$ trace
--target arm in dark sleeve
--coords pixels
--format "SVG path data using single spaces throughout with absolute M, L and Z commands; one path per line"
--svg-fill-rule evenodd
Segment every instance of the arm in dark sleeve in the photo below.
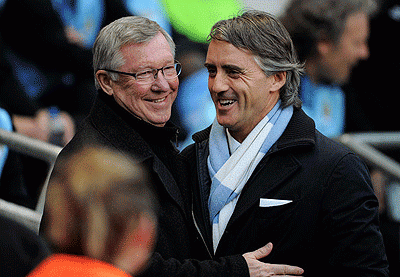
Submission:
M 175 259 L 163 259 L 158 253 L 154 253 L 148 268 L 139 276 L 142 277 L 152 276 L 167 277 L 174 276 L 178 277 L 195 276 L 203 276 L 236 277 L 244 277 L 249 276 L 249 272 L 246 261 L 241 255 L 237 255 L 220 258 L 214 261 L 212 260 L 203 261 L 193 260 L 185 260 L 181 262 Z
M 323 205 L 324 222 L 323 220 L 324 231 L 327 236 L 327 253 L 331 269 L 329 269 L 333 276 L 388 276 L 388 266 L 382 236 L 379 229 L 378 206 L 378 202 L 374 194 L 369 175 L 365 165 L 359 158 L 352 154 L 348 154 L 340 160 L 332 174 L 326 189 Z

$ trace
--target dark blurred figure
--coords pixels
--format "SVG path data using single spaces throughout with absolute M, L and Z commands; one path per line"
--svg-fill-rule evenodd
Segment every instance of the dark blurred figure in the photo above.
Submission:
M 51 254 L 50 250 L 46 244 L 37 234 L 18 223 L 1 215 L 0 216 L 0 257 L 1 255 L 0 264 L 0 277 L 24 277 L 44 259 Z
M 400 43 L 397 39 L 397 36 L 400 32 L 400 3 L 396 0 L 381 0 L 379 13 L 371 20 L 371 30 L 369 42 L 370 56 L 368 60 L 363 61 L 355 68 L 349 83 L 345 88 L 346 96 L 350 105 L 347 106 L 348 119 L 346 122 L 346 132 L 375 131 L 400 131 L 400 122 L 398 119 L 398 106 L 394 98 L 398 95 L 399 89 L 395 81 L 400 75 Z M 354 109 L 355 102 L 360 108 Z
M 4 56 L 11 66 L 14 75 L 23 88 L 23 92 L 30 98 L 31 104 L 35 109 L 52 106 L 56 106 L 61 110 L 65 110 L 70 113 L 77 122 L 87 115 L 95 95 L 91 66 L 91 47 L 90 42 L 83 43 L 78 31 L 73 32 L 63 16 L 64 12 L 60 10 L 63 3 L 72 5 L 72 1 L 44 0 L 7 0 L 0 17 L 0 32 L 4 45 Z M 103 14 L 104 9 L 102 0 L 97 9 L 100 14 L 89 24 L 92 34 L 95 37 L 100 29 L 101 25 L 106 18 Z M 75 13 L 81 12 L 74 7 L 70 7 Z M 79 3 L 84 1 L 73 1 Z
M 347 116 L 345 132 L 375 132 L 400 131 L 400 122 L 398 118 L 398 105 L 394 100 L 400 90 L 395 81 L 400 75 L 400 43 L 397 39 L 400 29 L 400 4 L 398 0 L 379 0 L 380 10 L 371 21 L 371 32 L 369 41 L 370 55 L 369 59 L 361 62 L 354 70 L 349 84 L 344 87 L 348 103 L 346 110 Z M 381 183 L 373 182 L 376 193 L 380 202 L 380 214 L 381 228 L 390 267 L 390 276 L 400 276 L 400 223 L 391 216 L 390 206 L 387 201 L 390 196 L 389 187 L 396 181 L 373 172 L 371 175 L 373 180 L 378 179 Z M 400 149 L 390 149 L 383 152 L 400 162 Z M 394 204 L 399 210 L 400 201 Z

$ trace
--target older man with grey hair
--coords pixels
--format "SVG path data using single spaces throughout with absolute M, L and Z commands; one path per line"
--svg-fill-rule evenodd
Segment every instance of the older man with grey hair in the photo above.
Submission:
M 248 11 L 239 16 L 216 23 L 210 33 L 210 42 L 205 64 L 209 74 L 208 87 L 216 109 L 216 119 L 210 127 L 192 136 L 195 143 L 184 150 L 184 154 L 191 163 L 189 170 L 193 177 L 193 215 L 197 229 L 202 238 L 200 249 L 216 258 L 250 251 L 267 244 L 269 248 L 268 254 L 260 252 L 256 256 L 264 262 L 277 264 L 286 263 L 303 268 L 305 276 L 388 276 L 388 266 L 378 220 L 378 202 L 374 194 L 367 168 L 357 156 L 344 147 L 324 136 L 315 129 L 314 121 L 302 111 L 298 91 L 302 66 L 299 61 L 289 34 L 281 23 L 269 14 L 257 11 Z M 272 272 L 271 275 L 297 275 L 293 272 Z M 245 259 L 253 256 L 245 254 Z

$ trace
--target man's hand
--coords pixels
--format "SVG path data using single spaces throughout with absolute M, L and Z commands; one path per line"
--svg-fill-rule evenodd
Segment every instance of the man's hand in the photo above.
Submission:
M 296 276 L 300 275 L 304 273 L 303 269 L 295 266 L 276 264 L 271 264 L 265 263 L 258 261 L 258 260 L 267 256 L 271 253 L 273 247 L 272 243 L 268 243 L 268 244 L 254 251 L 243 254 L 249 268 L 250 277 L 256 277 L 275 276 L 279 275 L 280 276 Z

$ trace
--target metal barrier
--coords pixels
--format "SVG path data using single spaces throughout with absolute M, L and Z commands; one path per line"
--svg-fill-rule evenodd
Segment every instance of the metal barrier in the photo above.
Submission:
M 385 172 L 392 177 L 386 185 L 386 208 L 390 217 L 395 221 L 400 222 L 400 164 L 396 161 L 383 153 L 377 150 L 378 149 L 382 150 L 400 148 L 400 132 L 388 132 L 386 133 L 370 133 L 348 134 L 342 135 L 338 140 L 350 148 L 355 152 L 369 164 Z
M 383 153 L 377 150 L 376 148 L 381 149 L 400 148 L 400 132 L 386 132 L 382 133 L 368 133 L 346 134 L 343 135 L 338 138 L 339 141 L 344 144 L 351 149 L 367 162 L 374 166 L 383 170 L 383 171 L 399 180 L 400 180 L 400 163 L 391 158 Z
M 31 156 L 45 161 L 49 163 L 49 169 L 47 177 L 43 187 L 35 210 L 34 210 L 0 199 L 0 213 L 5 216 L 14 220 L 24 225 L 38 233 L 44 206 L 47 187 L 51 172 L 57 157 L 62 148 L 58 146 L 54 145 L 35 139 L 14 132 L 10 132 L 0 129 L 0 144 L 6 144 L 11 149 L 19 153 Z
M 39 140 L 30 138 L 14 132 L 10 132 L 0 129 L 0 144 L 5 144 L 11 149 L 20 153 L 32 156 L 45 161 L 49 162 L 49 171 L 35 210 L 32 210 L 0 199 L 0 213 L 23 224 L 36 232 L 38 232 L 44 206 L 48 181 L 56 159 L 62 148 Z M 400 164 L 391 158 L 376 149 L 400 148 L 400 132 L 389 132 L 385 133 L 369 133 L 345 134 L 337 139 L 351 149 L 368 163 L 381 169 L 398 180 L 400 180 Z

